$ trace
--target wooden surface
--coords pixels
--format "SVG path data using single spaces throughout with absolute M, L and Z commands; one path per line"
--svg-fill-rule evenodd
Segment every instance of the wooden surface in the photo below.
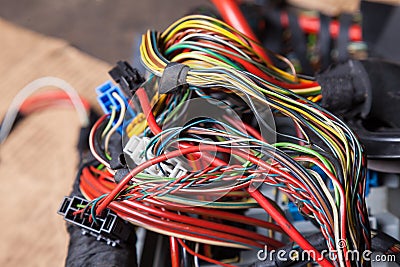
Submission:
M 67 248 L 67 235 L 63 219 L 56 212 L 63 197 L 69 194 L 75 174 L 78 161 L 75 149 L 79 126 L 77 115 L 73 109 L 59 109 L 45 110 L 31 116 L 23 121 L 0 148 L 0 175 L 1 179 L 0 194 L 1 211 L 0 218 L 0 266 L 63 266 Z M 86 55 L 62 41 L 37 34 L 17 27 L 0 19 L 0 91 L 0 116 L 3 117 L 7 108 L 15 94 L 30 81 L 45 76 L 54 76 L 64 79 L 72 85 L 82 94 L 94 102 L 94 88 L 109 78 L 107 73 L 109 66 L 103 62 Z

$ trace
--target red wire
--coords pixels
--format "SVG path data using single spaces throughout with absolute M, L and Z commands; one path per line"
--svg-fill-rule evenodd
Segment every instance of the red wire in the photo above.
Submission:
M 125 201 L 121 202 L 112 202 L 110 208 L 114 210 L 117 206 L 117 213 L 122 217 L 130 217 L 135 216 L 140 218 L 149 222 L 150 214 L 156 215 L 167 220 L 162 222 L 158 219 L 151 219 L 152 223 L 157 222 L 156 227 L 162 226 L 166 227 L 170 225 L 183 231 L 191 229 L 197 233 L 208 236 L 214 236 L 224 240 L 232 239 L 234 242 L 238 242 L 252 246 L 261 247 L 265 243 L 269 245 L 273 248 L 281 247 L 283 244 L 273 239 L 242 229 L 230 226 L 222 226 L 216 223 L 212 222 L 180 215 L 163 210 L 159 210 L 151 206 L 140 204 L 139 202 L 129 201 Z M 109 188 L 102 186 L 96 180 L 90 172 L 89 168 L 85 168 L 82 173 L 81 182 L 81 190 L 92 199 L 109 192 Z M 229 235 L 234 233 L 253 240 L 258 240 L 262 243 L 250 242 L 238 236 L 233 238 Z M 199 226 L 202 228 L 196 227 L 180 225 L 175 224 L 181 222 Z M 130 211 L 129 214 L 125 211 L 121 212 L 122 209 Z M 134 212 L 137 208 L 141 213 Z M 207 214 L 213 214 L 210 210 Z M 205 229 L 210 229 L 210 231 Z
M 302 160 L 311 162 L 313 163 L 323 170 L 324 173 L 327 174 L 330 179 L 338 184 L 340 184 L 340 183 L 335 175 L 330 171 L 318 160 L 314 158 L 305 156 L 295 157 L 296 162 L 297 161 L 302 161 Z M 342 216 L 341 214 L 342 225 L 341 229 L 343 237 L 344 236 L 346 236 L 346 212 L 343 212 Z M 338 187 L 338 189 L 344 197 L 345 194 L 344 191 L 342 187 Z M 345 197 L 340 201 L 343 202 L 343 207 L 347 206 Z M 342 249 L 346 251 L 346 246 Z
M 215 218 L 218 218 L 235 222 L 243 223 L 261 227 L 275 231 L 283 233 L 283 230 L 277 225 L 272 223 L 257 219 L 249 217 L 244 216 L 239 214 L 231 213 L 219 210 L 213 209 L 209 209 L 198 207 L 193 207 L 179 206 L 172 203 L 160 203 L 154 199 L 148 199 L 146 200 L 156 205 L 160 205 L 164 206 L 169 209 L 183 212 L 187 212 L 196 214 L 201 215 L 211 216 Z
M 70 98 L 68 94 L 66 92 L 60 91 L 46 91 L 44 92 L 38 93 L 30 97 L 23 102 L 20 108 L 21 113 L 25 113 L 23 114 L 29 113 L 36 109 L 43 107 L 47 107 L 57 103 L 60 101 L 67 101 L 67 103 L 72 103 Z M 81 97 L 80 98 L 86 110 L 90 110 L 90 104 L 85 98 Z
M 258 242 L 248 238 L 234 235 L 231 233 L 225 233 L 196 226 L 186 224 L 179 221 L 170 221 L 153 216 L 143 211 L 135 210 L 127 206 L 123 205 L 119 202 L 113 202 L 109 205 L 111 209 L 118 208 L 123 208 L 125 211 L 125 216 L 129 214 L 129 218 L 131 217 L 135 218 L 140 218 L 140 221 L 146 220 L 154 224 L 158 228 L 160 226 L 173 228 L 178 231 L 182 235 L 186 235 L 189 233 L 196 233 L 194 234 L 197 238 L 200 236 L 207 239 L 221 242 L 222 241 L 226 242 L 227 241 L 244 245 L 251 247 L 262 248 L 264 247 L 265 242 Z
M 233 227 L 222 226 L 215 223 L 180 215 L 163 210 L 157 209 L 151 205 L 144 205 L 137 202 L 127 200 L 122 202 L 112 202 L 110 208 L 117 212 L 119 216 L 130 219 L 141 218 L 138 223 L 146 223 L 153 226 L 170 231 L 171 227 L 175 229 L 181 229 L 177 234 L 187 234 L 188 227 L 194 231 L 203 235 L 214 236 L 224 239 L 224 240 L 231 239 L 230 235 L 221 235 L 219 232 L 235 233 L 254 240 L 260 240 L 263 244 L 267 243 L 272 248 L 277 247 L 281 247 L 283 244 L 275 240 L 250 232 L 246 230 Z M 110 189 L 101 185 L 90 172 L 89 168 L 85 168 L 82 173 L 81 180 L 81 190 L 91 199 L 95 198 L 105 193 L 108 193 Z M 218 215 L 224 219 L 246 223 L 256 221 L 255 225 L 270 228 L 279 231 L 281 230 L 273 224 L 261 221 L 260 224 L 256 223 L 260 220 L 249 218 L 235 214 L 230 214 L 219 210 Z M 214 210 L 200 208 L 194 208 L 178 209 L 183 212 L 190 212 L 197 209 L 200 209 L 199 214 L 205 214 L 215 217 Z M 197 227 L 185 226 L 180 224 L 178 225 L 170 220 L 197 225 L 210 229 L 214 229 L 218 232 L 212 232 Z M 241 242 L 253 246 L 260 246 L 256 243 L 240 238 L 233 238 L 234 242 Z M 162 218 L 167 219 L 167 221 L 149 217 L 150 214 L 158 215 Z M 143 200 L 150 203 L 155 200 L 151 201 L 147 198 Z M 137 209 L 141 212 L 133 211 Z M 235 217 L 239 218 L 237 221 Z
M 243 15 L 235 0 L 211 0 L 225 21 L 240 32 L 254 40 L 257 44 L 261 44 L 256 36 L 247 22 L 246 18 Z M 254 51 L 260 55 L 266 62 L 271 63 L 270 59 L 261 46 L 252 44 Z
M 180 245 L 188 252 L 192 255 L 201 259 L 208 262 L 215 264 L 219 266 L 230 267 L 237 267 L 235 266 L 230 264 L 226 264 L 213 259 L 207 257 L 203 255 L 197 253 L 189 248 L 181 239 L 177 239 Z
M 164 161 L 170 158 L 199 151 L 199 146 L 186 148 L 179 151 L 174 151 L 152 159 L 140 165 L 129 174 L 122 181 L 101 203 L 98 208 L 96 213 L 99 215 L 110 203 L 120 191 L 124 189 L 129 180 L 144 169 L 159 162 Z M 265 200 L 259 192 L 255 191 L 250 193 L 269 214 L 269 210 L 275 211 L 277 214 L 270 214 L 294 240 L 304 249 L 313 248 L 301 235 L 297 230 L 293 231 L 293 227 L 289 227 L 288 221 L 281 215 L 274 208 L 270 203 Z M 254 163 L 271 167 L 272 170 L 274 168 L 270 166 L 256 157 L 240 151 L 234 151 L 230 149 L 211 146 L 205 146 L 204 148 L 208 150 L 228 153 L 229 152 L 247 158 Z M 192 229 L 204 234 L 210 234 L 209 231 L 195 227 Z M 331 266 L 329 262 L 327 262 L 325 258 L 320 261 L 325 266 Z M 225 235 L 219 235 L 219 237 L 226 238 Z M 261 196 L 261 199 L 257 197 L 257 193 Z M 243 242 L 240 238 L 235 240 Z M 173 226 L 177 227 L 176 222 Z M 274 170 L 275 172 L 279 172 L 279 170 Z M 149 219 L 150 216 L 144 216 Z M 166 221 L 163 225 L 168 224 Z M 145 214 L 141 214 L 142 218 Z M 318 259 L 319 254 L 316 254 Z M 269 203 L 270 207 L 267 207 Z M 261 200 L 264 199 L 264 202 Z
M 298 232 L 296 228 L 272 205 L 268 199 L 267 199 L 257 190 L 251 188 L 247 190 L 250 194 L 259 204 L 272 218 L 273 220 L 277 222 L 288 235 L 300 246 L 303 250 L 313 252 L 314 254 L 310 253 L 310 256 L 315 256 L 314 260 L 322 266 L 327 267 L 335 267 L 325 258 L 323 258 L 319 251 L 315 248 L 304 238 L 302 234 Z
M 230 234 L 249 238 L 253 240 L 261 241 L 270 245 L 275 248 L 283 246 L 283 243 L 256 233 L 243 229 L 238 229 L 234 227 L 227 225 L 222 226 L 219 224 L 211 221 L 207 221 L 200 219 L 182 215 L 163 210 L 161 210 L 145 205 L 139 203 L 134 201 L 126 201 L 122 203 L 124 203 L 131 208 L 138 209 L 144 212 L 166 219 L 170 221 L 175 221 L 185 223 L 196 226 L 203 227 L 207 229 L 214 230 L 218 231 L 222 233 L 230 233 Z
M 241 129 L 244 127 L 248 134 L 260 140 L 265 142 L 265 140 L 259 131 L 254 128 L 248 124 L 242 121 L 236 121 L 231 118 L 228 116 L 224 116 L 224 118 L 234 126 L 239 129 Z
M 159 228 L 159 229 L 172 232 L 176 234 L 182 235 L 186 235 L 197 238 L 196 234 L 192 234 L 187 231 L 198 233 L 201 237 L 208 236 L 210 241 L 231 240 L 233 242 L 237 242 L 249 245 L 250 246 L 262 247 L 264 243 L 260 244 L 242 238 L 234 237 L 230 235 L 212 231 L 203 228 L 195 227 L 177 222 L 166 220 L 164 215 L 162 219 L 155 217 L 151 216 L 145 211 L 138 211 L 129 206 L 124 205 L 129 202 L 132 204 L 132 201 L 124 201 L 122 202 L 112 202 L 109 207 L 116 212 L 119 216 L 130 220 L 140 224 L 140 225 L 144 223 L 153 227 Z M 104 193 L 104 191 L 100 191 L 95 189 L 81 188 L 82 191 L 92 199 L 99 195 Z M 283 244 L 274 240 L 280 247 Z M 274 248 L 273 243 L 271 243 L 271 247 Z M 218 239 L 212 238 L 210 237 L 218 237 Z M 266 241 L 269 245 L 268 241 Z
M 194 157 L 198 159 L 202 159 L 211 166 L 215 167 L 220 166 L 224 166 L 228 165 L 228 163 L 217 157 L 214 157 L 208 153 L 205 153 L 199 152 L 197 153 L 193 153 Z M 180 142 L 179 144 L 179 148 L 186 148 L 191 147 L 193 146 L 188 143 L 184 142 Z
M 266 242 L 274 247 L 279 247 L 283 245 L 283 244 L 274 240 L 258 234 L 253 232 L 248 231 L 244 229 L 238 229 L 234 227 L 230 226 L 225 226 L 221 227 L 219 224 L 212 222 L 177 214 L 165 210 L 160 210 L 148 205 L 144 205 L 138 202 L 134 201 L 125 201 L 123 202 L 131 208 L 140 210 L 145 212 L 151 214 L 170 220 L 178 221 L 202 227 L 209 229 L 214 229 L 221 232 L 230 233 L 234 233 L 241 236 L 245 237 L 249 237 L 255 240 Z M 83 175 L 92 177 L 92 181 L 96 182 L 93 177 L 90 173 L 86 167 L 83 171 Z M 109 193 L 108 188 L 102 187 L 98 193 L 100 194 Z
M 155 118 L 152 112 L 152 108 L 149 101 L 147 94 L 144 88 L 140 87 L 136 92 L 137 97 L 138 96 L 143 112 L 146 117 L 149 127 L 153 134 L 156 135 L 162 131 L 161 129 L 157 123 Z
M 170 245 L 171 257 L 171 261 L 172 267 L 180 267 L 179 252 L 179 246 L 176 238 L 171 236 L 170 237 Z
M 132 178 L 145 169 L 160 162 L 179 156 L 201 151 L 199 146 L 193 146 L 191 147 L 185 148 L 167 153 L 151 159 L 139 165 L 123 178 L 121 182 L 117 186 L 104 200 L 99 206 L 99 208 L 97 211 L 97 215 L 100 215 L 101 213 L 107 206 L 124 188 Z M 291 175 L 274 167 L 270 165 L 264 161 L 252 155 L 239 150 L 209 145 L 205 145 L 200 148 L 205 151 L 219 152 L 224 153 L 234 154 L 248 160 L 254 164 L 258 165 L 263 168 L 279 175 L 289 180 L 300 187 L 302 187 L 302 185 L 295 181 Z
M 144 220 L 153 224 L 158 221 L 158 224 L 154 227 L 159 227 L 161 230 L 160 226 L 164 227 L 168 227 L 169 224 L 164 221 L 161 221 L 153 219 L 149 220 L 149 218 L 153 218 L 141 213 L 137 213 L 130 209 L 123 208 L 133 216 L 138 216 L 142 219 L 138 223 L 143 223 L 143 219 Z M 248 240 L 237 237 L 233 239 L 231 235 L 225 235 L 221 233 L 218 233 L 218 237 L 227 240 L 234 240 L 234 242 L 237 242 L 250 245 L 251 246 L 258 246 L 258 244 L 254 242 L 249 242 Z M 212 235 L 209 231 L 196 227 L 190 227 L 193 231 L 198 232 L 204 235 L 209 236 L 217 236 L 214 231 Z M 154 158 L 154 161 L 161 161 L 165 158 L 174 156 L 172 152 L 167 155 L 164 155 L 158 158 Z M 106 199 L 105 201 L 100 204 L 96 213 L 100 214 L 102 206 L 107 207 L 107 201 L 111 201 Z M 184 227 L 189 227 L 179 224 L 174 224 L 172 227 L 178 228 L 183 230 L 184 229 L 189 230 Z M 197 147 L 193 147 L 185 150 L 188 151 L 180 151 L 183 153 L 189 153 L 193 151 L 196 151 Z M 114 209 L 116 208 L 120 209 L 121 207 L 118 206 L 118 202 L 112 202 L 110 208 Z M 250 160 L 255 163 L 258 162 L 263 162 L 257 158 L 251 155 Z M 245 157 L 247 154 L 239 151 L 235 151 L 235 154 Z M 126 178 L 118 185 L 122 188 L 124 183 L 130 180 L 129 177 L 127 181 Z M 113 199 L 113 192 L 118 192 L 121 190 L 115 190 L 109 194 L 108 198 Z M 220 148 L 221 152 L 225 152 L 226 153 L 229 149 Z M 136 170 L 140 172 L 140 164 Z M 214 147 L 208 147 L 211 151 Z M 280 170 L 274 170 L 277 172 Z M 152 163 L 147 163 L 150 165 Z M 133 217 L 128 217 L 131 219 Z M 134 175 L 133 173 L 130 174 Z
M 152 112 L 152 108 L 149 101 L 147 94 L 144 88 L 139 88 L 136 92 L 137 95 L 142 108 L 147 120 L 150 129 L 154 135 L 155 135 L 159 134 L 162 130 L 158 124 L 157 123 L 153 113 Z M 215 167 L 219 166 L 223 166 L 227 165 L 227 163 L 216 157 L 209 157 L 211 156 L 204 153 L 195 153 L 193 154 L 199 158 L 204 157 L 204 159 L 209 161 L 209 164 Z M 186 148 L 192 146 L 186 143 L 180 143 L 178 148 Z
M 132 210 L 122 205 L 117 202 L 110 203 L 110 208 L 118 213 L 120 217 L 133 223 L 139 225 L 146 225 L 163 231 L 167 231 L 173 233 L 174 235 L 187 236 L 194 238 L 199 239 L 199 235 L 203 240 L 207 235 L 207 239 L 212 242 L 221 242 L 221 240 L 231 240 L 231 236 L 228 235 L 218 236 L 218 238 L 213 238 L 220 234 L 215 232 L 202 229 L 198 234 L 199 227 L 193 227 L 178 223 L 175 222 L 173 223 L 162 220 L 160 218 L 149 216 L 149 215 Z M 241 242 L 234 239 L 230 242 Z M 247 239 L 245 244 L 252 241 L 248 240 Z
M 207 236 L 209 240 L 214 241 L 229 240 L 230 235 L 211 231 L 202 228 L 189 226 L 182 224 L 178 222 L 172 222 L 166 221 L 132 209 L 126 206 L 119 202 L 112 202 L 109 207 L 116 212 L 121 217 L 125 219 L 133 222 L 139 225 L 145 224 L 158 229 L 165 231 L 171 232 L 178 235 L 184 235 L 196 238 L 199 237 L 195 234 L 189 232 L 198 233 L 203 237 Z M 81 188 L 82 191 L 92 199 L 99 195 L 103 193 L 102 191 L 94 188 L 87 190 L 85 190 L 89 188 Z M 232 238 L 233 242 L 242 242 L 251 246 L 258 246 L 257 243 L 241 238 Z M 214 236 L 220 239 L 213 238 Z

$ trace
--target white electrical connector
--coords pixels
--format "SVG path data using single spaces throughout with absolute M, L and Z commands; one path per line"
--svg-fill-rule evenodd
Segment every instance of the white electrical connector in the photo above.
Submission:
M 154 165 L 144 170 L 144 172 L 152 175 L 161 176 L 167 176 L 171 178 L 179 178 L 188 173 L 187 169 L 185 168 L 180 160 L 175 158 L 173 158 L 166 161 L 166 163 L 159 163 L 164 171 L 164 174 L 161 170 L 158 165 Z M 150 142 L 150 139 L 147 137 L 143 137 L 141 138 L 136 136 L 132 136 L 126 145 L 123 150 L 125 154 L 127 154 L 134 162 L 134 163 L 138 165 L 146 161 L 146 158 L 144 152 L 147 146 Z M 154 156 L 149 149 L 146 155 L 148 159 L 154 158 Z
M 141 138 L 136 136 L 132 136 L 124 148 L 123 151 L 125 153 L 138 165 L 146 161 L 144 152 L 147 146 L 150 142 L 150 138 L 146 137 Z
M 162 164 L 163 170 L 167 173 L 169 177 L 172 177 L 179 178 L 184 175 L 188 172 L 187 169 L 184 168 L 180 160 L 176 159 L 177 158 L 172 158 L 167 161 L 167 162 L 172 165 Z M 173 166 L 173 168 L 170 167 Z

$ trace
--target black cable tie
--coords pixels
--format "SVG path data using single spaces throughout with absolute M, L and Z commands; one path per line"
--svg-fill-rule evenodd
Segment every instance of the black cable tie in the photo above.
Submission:
M 137 69 L 132 67 L 128 62 L 124 61 L 118 61 L 116 66 L 112 69 L 109 71 L 109 75 L 113 78 L 114 81 L 120 85 L 120 87 L 124 90 L 127 95 L 132 96 L 140 86 L 141 84 L 145 82 L 145 80 L 140 74 Z
M 186 78 L 188 73 L 190 69 L 187 65 L 180 63 L 175 62 L 172 62 L 168 63 L 163 73 L 159 82 L 159 93 L 161 94 L 165 94 L 175 90 L 176 89 L 180 86 L 185 86 L 187 85 Z

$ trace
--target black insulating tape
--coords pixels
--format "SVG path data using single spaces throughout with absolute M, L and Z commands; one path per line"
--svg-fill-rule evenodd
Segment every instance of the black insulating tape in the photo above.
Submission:
M 165 94 L 175 90 L 176 89 L 180 86 L 185 86 L 187 85 L 186 78 L 188 73 L 190 69 L 187 65 L 180 63 L 175 62 L 171 62 L 167 64 L 167 65 L 163 72 L 163 73 L 159 82 L 159 93 L 161 94 Z

